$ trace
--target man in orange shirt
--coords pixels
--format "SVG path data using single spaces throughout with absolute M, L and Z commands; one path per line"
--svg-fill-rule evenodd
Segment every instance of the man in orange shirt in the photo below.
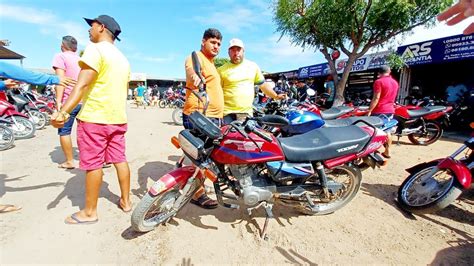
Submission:
M 211 119 L 215 123 L 220 126 L 222 122 L 224 105 L 223 91 L 221 86 L 221 82 L 219 74 L 214 64 L 214 59 L 218 54 L 221 46 L 222 36 L 220 32 L 216 29 L 210 28 L 205 31 L 203 37 L 201 45 L 201 50 L 196 53 L 201 67 L 201 73 L 206 82 L 206 92 L 209 99 L 209 103 L 205 115 Z M 183 124 L 186 129 L 192 128 L 192 124 L 189 120 L 188 116 L 195 111 L 203 111 L 205 100 L 202 103 L 190 90 L 186 90 L 186 99 L 183 110 Z M 201 80 L 194 70 L 191 55 L 185 60 L 186 80 L 186 86 L 188 89 L 197 90 Z M 203 208 L 210 209 L 216 208 L 218 205 L 217 201 L 211 199 L 206 195 L 203 186 L 195 194 L 191 202 Z

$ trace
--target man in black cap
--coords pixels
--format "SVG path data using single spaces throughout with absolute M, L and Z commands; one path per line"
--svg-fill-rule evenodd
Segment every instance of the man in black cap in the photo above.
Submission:
M 299 79 L 296 84 L 297 90 L 297 97 L 298 101 L 302 102 L 306 100 L 307 96 L 307 91 L 310 87 L 307 85 L 306 84 L 305 80 L 301 79 Z
M 102 15 L 94 19 L 85 19 L 90 26 L 89 37 L 92 43 L 87 46 L 79 62 L 81 69 L 77 83 L 68 99 L 58 113 L 52 115 L 52 124 L 56 127 L 62 127 L 69 118 L 69 114 L 82 99 L 83 105 L 78 117 L 77 138 L 80 160 L 80 168 L 86 171 L 85 208 L 67 217 L 65 221 L 68 224 L 89 224 L 98 222 L 97 203 L 103 176 L 102 167 L 105 162 L 114 164 L 118 177 L 121 193 L 121 197 L 117 205 L 125 212 L 131 211 L 131 203 L 129 198 L 130 188 L 130 172 L 125 153 L 125 134 L 127 130 L 126 102 L 130 72 L 130 65 L 125 57 L 114 44 L 121 31 L 119 24 L 111 16 Z

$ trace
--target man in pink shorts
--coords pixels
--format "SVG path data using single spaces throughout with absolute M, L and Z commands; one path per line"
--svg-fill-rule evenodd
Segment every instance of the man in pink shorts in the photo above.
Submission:
M 125 134 L 127 130 L 126 103 L 130 70 L 130 66 L 127 59 L 117 48 L 114 43 L 121 31 L 119 24 L 111 16 L 101 15 L 94 19 L 85 19 L 90 26 L 89 35 L 92 44 L 87 46 L 79 62 L 81 69 L 78 80 L 69 97 L 60 110 L 52 116 L 52 124 L 56 127 L 62 127 L 69 118 L 71 112 L 82 99 L 82 108 L 78 115 L 77 139 L 79 151 L 80 168 L 86 171 L 86 181 L 85 208 L 67 217 L 65 221 L 68 224 L 89 224 L 98 222 L 97 205 L 103 175 L 102 166 L 105 162 L 114 164 L 117 172 L 121 193 L 121 197 L 118 206 L 125 212 L 131 211 L 131 203 L 129 198 L 130 188 L 130 172 L 125 153 Z

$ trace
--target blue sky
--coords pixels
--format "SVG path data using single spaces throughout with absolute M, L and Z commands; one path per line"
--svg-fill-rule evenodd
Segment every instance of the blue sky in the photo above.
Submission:
M 83 49 L 89 41 L 87 31 L 89 27 L 82 18 L 94 18 L 101 14 L 112 15 L 122 27 L 121 42 L 115 42 L 129 60 L 132 68 L 132 72 L 145 73 L 164 78 L 184 78 L 184 58 L 194 50 L 199 50 L 203 31 L 210 27 L 218 28 L 224 36 L 223 44 L 219 57 L 227 57 L 227 43 L 232 38 L 239 38 L 244 41 L 246 48 L 246 58 L 254 61 L 264 70 L 269 72 L 286 71 L 313 64 L 324 62 L 322 55 L 311 50 L 302 51 L 301 47 L 293 47 L 285 36 L 279 41 L 280 34 L 276 32 L 276 28 L 272 18 L 271 0 L 222 0 L 218 1 L 204 0 L 177 0 L 173 1 L 161 0 L 132 1 L 104 0 L 91 1 L 87 0 L 65 1 L 49 0 L 22 0 L 10 1 L 0 0 L 0 39 L 7 39 L 11 41 L 9 48 L 27 57 L 22 65 L 27 68 L 50 68 L 52 56 L 59 51 L 61 36 L 72 35 L 79 40 L 79 49 Z M 462 33 L 463 24 L 457 27 L 448 27 L 441 25 L 429 30 L 419 28 L 409 37 L 399 38 L 394 44 L 405 44 L 433 38 L 438 38 Z

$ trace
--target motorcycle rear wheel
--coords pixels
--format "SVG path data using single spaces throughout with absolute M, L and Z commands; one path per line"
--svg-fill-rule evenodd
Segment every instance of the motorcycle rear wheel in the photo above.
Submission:
M 199 187 L 197 179 L 196 179 L 178 207 L 177 210 L 173 210 L 172 207 L 180 195 L 178 186 L 162 192 L 156 196 L 152 196 L 150 193 L 146 193 L 132 213 L 131 220 L 132 229 L 138 232 L 147 232 L 152 230 L 157 226 L 161 224 L 165 224 L 168 220 L 175 216 L 191 199 L 194 194 Z
M 172 118 L 173 122 L 177 125 L 183 125 L 182 115 L 183 111 L 184 110 L 180 108 L 176 108 L 173 112 L 172 114 Z
M 15 139 L 13 131 L 7 127 L 2 125 L 0 125 L 0 151 L 6 150 L 12 147 L 14 143 L 14 139 Z
M 314 212 L 310 207 L 308 203 L 304 203 L 299 210 L 300 211 L 305 214 L 314 215 L 323 215 L 327 214 L 332 213 L 341 208 L 351 201 L 356 195 L 360 188 L 362 179 L 362 175 L 359 169 L 349 165 L 342 165 L 332 169 L 326 173 L 328 178 L 328 182 L 334 181 L 339 183 L 343 185 L 343 187 L 339 192 L 335 194 L 333 199 L 327 200 L 328 199 L 313 200 L 313 204 L 318 206 L 319 210 Z
M 408 137 L 410 141 L 411 142 L 416 145 L 429 145 L 437 141 L 442 136 L 443 132 L 443 130 L 440 124 L 433 122 L 426 122 L 425 127 L 426 127 L 426 131 L 421 133 L 417 133 L 409 134 Z
M 453 172 L 448 169 L 440 169 L 432 176 L 422 182 L 418 179 L 425 177 L 426 174 L 430 173 L 437 164 L 435 161 L 433 164 L 420 170 L 419 171 L 408 176 L 399 187 L 397 200 L 400 206 L 407 211 L 417 214 L 424 214 L 436 212 L 446 207 L 456 200 L 462 192 L 461 186 L 458 182 L 456 177 Z
M 31 138 L 35 135 L 36 128 L 33 122 L 32 123 L 29 119 L 19 116 L 14 116 L 16 123 L 14 122 L 12 118 L 8 119 L 13 122 L 13 123 L 8 125 L 8 126 L 13 132 L 16 140 L 17 139 L 26 139 Z

